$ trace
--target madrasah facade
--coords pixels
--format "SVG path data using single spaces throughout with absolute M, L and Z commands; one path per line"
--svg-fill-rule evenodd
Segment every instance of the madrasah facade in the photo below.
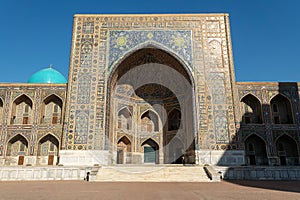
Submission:
M 261 82 L 236 82 L 235 78 L 229 20 L 229 14 L 104 15 L 80 15 L 74 15 L 69 72 L 68 80 L 52 67 L 41 70 L 31 76 L 27 83 L 0 83 L 0 165 L 6 166 L 25 165 L 39 166 L 46 165 L 55 165 L 74 166 L 78 165 L 155 164 L 276 165 L 299 165 L 299 137 L 300 129 L 299 106 L 299 83 Z

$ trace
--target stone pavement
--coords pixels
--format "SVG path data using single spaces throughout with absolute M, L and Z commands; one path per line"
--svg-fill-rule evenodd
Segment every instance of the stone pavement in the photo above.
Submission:
M 243 200 L 259 200 L 264 199 L 281 200 L 300 199 L 300 181 L 242 181 L 228 182 L 224 181 L 220 182 L 200 183 L 119 183 L 108 182 L 106 183 L 77 181 L 22 181 L 0 182 L 0 199 L 7 200 L 19 199 L 26 200 L 31 200 L 36 199 L 40 200 L 53 199 L 57 200 L 64 199 L 70 199 L 74 200 L 81 199 L 86 199 L 90 200 L 99 199 L 112 199 L 116 200 L 121 199 L 128 200 L 143 199 L 147 200 L 160 199 L 164 199 L 181 200 L 186 199 L 190 200 L 199 199 L 208 200 L 213 199 L 232 200 L 236 199 Z

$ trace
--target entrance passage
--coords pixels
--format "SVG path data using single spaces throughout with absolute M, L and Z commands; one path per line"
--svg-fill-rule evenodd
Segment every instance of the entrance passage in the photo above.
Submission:
M 195 116 L 194 81 L 193 76 L 188 67 L 171 54 L 151 45 L 151 46 L 134 51 L 120 59 L 119 63 L 112 67 L 107 86 L 106 135 L 113 146 L 111 146 L 114 157 L 114 163 L 119 164 L 139 164 L 144 163 L 167 164 L 183 164 L 183 158 L 185 163 L 191 164 L 195 164 L 195 154 L 196 134 Z M 128 137 L 129 141 L 123 140 L 124 145 L 117 139 L 124 136 Z
M 155 152 L 156 150 L 151 147 L 146 147 L 145 145 L 144 150 L 144 163 L 155 163 L 156 161 L 156 152 Z

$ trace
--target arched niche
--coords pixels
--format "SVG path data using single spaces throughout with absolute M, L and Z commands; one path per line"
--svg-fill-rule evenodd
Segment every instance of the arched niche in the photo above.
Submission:
M 243 110 L 243 123 L 250 124 L 254 123 L 255 124 L 260 124 L 262 123 L 262 119 L 261 104 L 259 100 L 253 95 L 252 94 L 248 94 L 241 99 Z
M 57 95 L 53 94 L 44 99 L 43 103 L 42 101 L 41 114 L 41 123 L 44 124 L 57 124 L 61 123 L 62 119 L 62 111 L 63 103 L 62 101 Z
M 144 163 L 153 163 L 158 164 L 159 162 L 159 145 L 152 139 L 150 138 L 148 139 L 142 143 L 142 145 L 144 156 Z
M 132 145 L 140 144 L 141 140 L 155 134 L 159 139 L 160 145 L 167 145 L 171 136 L 167 135 L 168 129 L 167 124 L 168 116 L 167 111 L 173 107 L 180 108 L 181 113 L 185 116 L 185 120 L 181 122 L 180 126 L 185 128 L 180 135 L 185 138 L 184 142 L 186 142 L 185 146 L 191 146 L 193 154 L 197 143 L 196 120 L 194 80 L 193 76 L 188 67 L 179 59 L 172 54 L 158 48 L 147 47 L 131 52 L 126 55 L 112 67 L 108 79 L 107 87 L 106 110 L 106 132 L 107 142 L 115 143 L 114 139 L 120 131 L 116 125 L 119 122 L 116 122 L 120 105 L 132 105 L 132 128 L 132 134 L 136 135 L 132 142 Z M 137 155 L 143 154 L 140 148 L 134 146 L 133 151 L 137 151 Z M 130 87 L 130 92 L 125 89 Z M 107 143 L 106 147 L 109 147 L 109 143 Z M 163 159 L 159 162 L 164 163 Z M 179 100 L 182 100 L 181 106 Z
M 178 130 L 180 128 L 181 120 L 181 113 L 179 109 L 175 108 L 176 109 L 172 109 L 168 114 L 168 131 Z
M 280 161 L 280 165 L 298 165 L 299 163 L 299 157 L 297 144 L 295 140 L 289 136 L 285 134 L 281 135 L 276 141 L 276 147 L 278 156 Z
M 275 124 L 293 124 L 294 122 L 293 117 L 291 104 L 289 100 L 284 96 L 280 94 L 278 94 L 272 98 L 270 102 L 271 111 L 272 115 L 272 122 Z
M 30 124 L 32 120 L 32 104 L 33 106 L 32 100 L 26 95 L 24 94 L 15 99 L 12 106 L 11 119 L 11 124 Z
M 38 145 L 38 151 L 37 153 L 39 161 L 38 161 L 40 165 L 53 165 L 57 164 L 58 160 L 57 159 L 59 151 L 59 141 L 56 137 L 51 134 L 47 134 L 39 140 Z
M 158 132 L 159 130 L 158 117 L 156 113 L 150 110 L 144 112 L 141 117 L 141 131 L 144 132 L 152 133 L 153 132 Z
M 260 137 L 255 134 L 251 134 L 245 141 L 245 151 L 246 161 L 248 165 L 268 165 L 268 159 L 266 149 L 266 144 L 264 140 Z
M 8 141 L 7 146 L 6 154 L 7 156 L 12 158 L 13 162 L 8 164 L 16 165 L 14 164 L 20 165 L 24 165 L 25 163 L 25 156 L 29 155 L 28 154 L 28 141 L 23 135 L 19 134 L 17 134 Z
M 118 129 L 122 129 L 124 131 L 130 131 L 132 128 L 132 115 L 128 108 L 126 107 L 122 108 L 118 113 L 118 122 L 117 127 Z
M 131 149 L 131 142 L 128 137 L 124 136 L 118 140 L 117 145 L 117 164 L 127 164 L 131 163 L 131 153 L 130 155 Z

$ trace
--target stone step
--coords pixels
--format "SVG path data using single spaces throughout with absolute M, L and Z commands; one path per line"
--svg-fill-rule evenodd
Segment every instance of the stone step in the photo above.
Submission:
M 211 182 L 211 181 L 206 174 L 202 166 L 187 166 L 157 165 L 149 166 L 145 165 L 139 166 L 122 165 L 118 166 L 103 166 L 100 168 L 94 181 L 105 182 Z

